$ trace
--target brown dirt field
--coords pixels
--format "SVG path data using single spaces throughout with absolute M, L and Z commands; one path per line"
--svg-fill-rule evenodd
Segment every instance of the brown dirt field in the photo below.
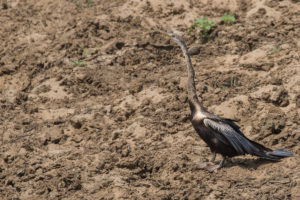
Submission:
M 162 1 L 117 0 L 113 1 L 8 0 L 1 5 L 0 12 L 0 137 L 1 144 L 0 163 L 0 199 L 192 199 L 300 199 L 300 49 L 300 2 L 296 0 L 244 0 Z M 197 164 L 210 158 L 210 150 L 194 131 L 189 119 L 190 111 L 187 103 L 185 62 L 181 51 L 175 43 L 156 30 L 160 28 L 176 30 L 184 36 L 188 46 L 197 50 L 192 57 L 196 74 L 196 84 L 199 96 L 204 105 L 210 111 L 227 118 L 240 119 L 239 124 L 246 136 L 273 149 L 283 148 L 294 153 L 294 157 L 288 158 L 276 163 L 268 162 L 249 156 L 235 157 L 223 168 L 215 173 L 195 169 Z M 194 19 L 203 17 L 216 20 L 217 24 L 208 41 L 201 41 L 198 32 L 188 34 Z M 237 21 L 230 26 L 218 22 L 227 13 L 234 13 Z

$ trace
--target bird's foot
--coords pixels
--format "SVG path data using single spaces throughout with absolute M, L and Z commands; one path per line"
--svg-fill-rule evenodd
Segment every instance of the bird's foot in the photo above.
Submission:
M 200 170 L 206 170 L 212 173 L 212 172 L 216 171 L 220 168 L 219 165 L 214 165 L 210 162 L 204 162 L 197 164 L 196 168 Z
M 205 169 L 211 165 L 211 163 L 209 162 L 204 162 L 197 164 L 196 168 L 199 169 Z
M 211 162 L 207 162 L 199 163 L 196 168 L 198 169 L 207 170 L 212 173 L 213 172 L 214 172 L 223 167 L 225 160 L 225 159 L 224 157 L 218 165 L 212 165 L 212 163 Z

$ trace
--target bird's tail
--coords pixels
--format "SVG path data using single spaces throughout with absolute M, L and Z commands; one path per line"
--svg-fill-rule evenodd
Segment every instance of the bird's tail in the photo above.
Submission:
M 254 155 L 255 155 L 261 158 L 274 161 L 278 161 L 283 158 L 288 157 L 294 156 L 293 155 L 293 154 L 285 150 L 281 149 L 276 149 L 276 150 L 264 152 L 265 151 L 259 151 L 254 153 Z
M 277 149 L 271 152 L 268 152 L 265 154 L 277 157 L 280 159 L 282 158 L 289 157 L 293 156 L 293 154 L 285 150 L 281 149 Z
M 260 144 L 253 141 L 250 142 L 257 148 L 255 148 L 256 150 L 251 153 L 251 154 L 259 157 L 265 159 L 274 161 L 278 161 L 283 158 L 288 157 L 292 157 L 293 155 L 293 154 L 285 150 L 281 149 L 272 150 L 268 148 L 267 148 Z

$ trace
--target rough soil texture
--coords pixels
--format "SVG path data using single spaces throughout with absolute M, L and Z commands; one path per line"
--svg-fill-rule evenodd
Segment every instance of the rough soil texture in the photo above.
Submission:
M 241 0 L 165 1 L 119 0 L 111 1 L 9 0 L 1 5 L 0 18 L 0 133 L 1 144 L 0 165 L 0 199 L 227 199 L 300 199 L 300 124 L 300 2 L 296 0 L 259 0 L 245 1 Z M 238 123 L 246 136 L 271 148 L 284 148 L 294 153 L 294 157 L 288 158 L 276 163 L 268 162 L 249 156 L 235 157 L 222 169 L 215 173 L 195 169 L 197 164 L 211 158 L 210 150 L 194 131 L 189 120 L 190 112 L 187 102 L 185 62 L 181 51 L 175 43 L 157 30 L 162 28 L 175 30 L 184 36 L 188 46 L 193 48 L 192 60 L 195 68 L 198 94 L 205 107 L 210 111 L 227 118 L 240 119 Z M 188 34 L 194 19 L 205 17 L 218 21 L 208 41 L 202 41 L 198 32 Z M 236 17 L 235 23 L 230 26 L 218 22 L 227 13 L 233 13 Z

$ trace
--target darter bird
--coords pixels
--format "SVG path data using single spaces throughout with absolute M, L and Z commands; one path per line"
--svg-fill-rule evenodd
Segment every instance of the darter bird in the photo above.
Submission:
M 226 159 L 231 157 L 248 154 L 272 161 L 278 161 L 282 158 L 292 156 L 292 153 L 281 149 L 272 150 L 256 142 L 249 139 L 241 132 L 240 127 L 236 124 L 234 120 L 220 117 L 209 112 L 202 105 L 198 99 L 196 92 L 194 77 L 195 75 L 191 60 L 184 40 L 178 35 L 172 32 L 166 32 L 180 47 L 185 57 L 187 65 L 188 76 L 187 85 L 188 100 L 191 112 L 191 121 L 194 128 L 198 134 L 205 142 L 209 147 L 213 155 L 213 156 L 210 162 L 214 162 L 217 154 L 221 154 L 223 158 L 218 165 L 211 167 L 199 164 L 197 168 L 206 169 L 212 172 L 219 169 L 223 166 Z

